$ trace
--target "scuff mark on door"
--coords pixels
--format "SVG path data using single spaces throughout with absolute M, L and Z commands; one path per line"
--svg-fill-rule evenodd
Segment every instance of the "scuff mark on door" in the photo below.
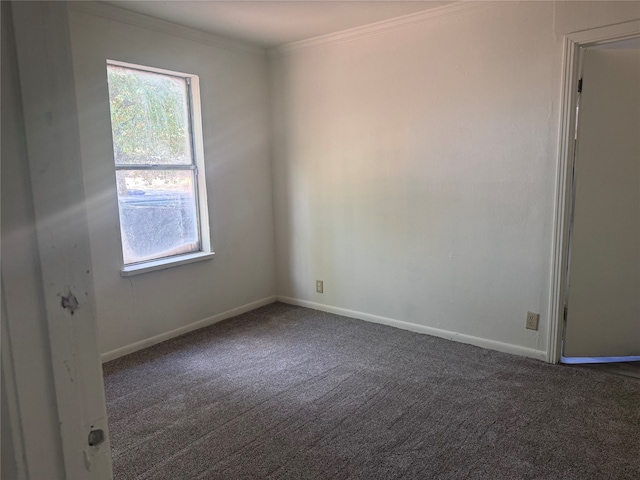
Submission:
M 79 308 L 79 303 L 77 299 L 73 293 L 69 289 L 66 296 L 61 296 L 61 307 L 70 311 L 71 314 L 73 315 L 75 311 Z

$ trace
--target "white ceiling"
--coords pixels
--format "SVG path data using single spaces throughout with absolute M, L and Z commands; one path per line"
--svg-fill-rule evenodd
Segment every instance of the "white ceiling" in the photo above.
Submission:
M 167 1 L 121 1 L 105 2 L 116 6 L 206 32 L 213 33 L 240 40 L 267 48 L 327 34 L 441 6 L 452 2 L 440 1 L 408 1 L 404 0 L 386 1 L 339 1 L 335 0 L 313 1 L 300 0 L 278 1 L 261 0 L 253 1 L 236 0 L 216 1 L 171 0 Z

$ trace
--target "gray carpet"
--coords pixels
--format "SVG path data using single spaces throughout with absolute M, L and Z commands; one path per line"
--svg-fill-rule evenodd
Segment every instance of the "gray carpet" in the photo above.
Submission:
M 105 364 L 104 368 L 110 430 L 116 479 L 370 479 L 640 479 L 640 380 L 589 370 L 558 366 L 317 311 L 276 303 Z

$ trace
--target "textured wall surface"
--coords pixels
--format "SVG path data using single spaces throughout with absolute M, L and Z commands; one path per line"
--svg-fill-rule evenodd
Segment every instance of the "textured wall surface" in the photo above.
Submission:
M 268 98 L 266 58 L 262 55 L 219 48 L 170 35 L 72 10 L 70 16 L 85 184 L 90 222 L 91 244 L 101 351 L 107 352 L 156 336 L 275 294 L 273 228 L 268 135 Z M 211 235 L 216 256 L 211 260 L 127 278 L 120 278 L 121 257 L 114 169 L 113 164 L 106 70 L 106 59 L 122 61 L 200 75 L 205 156 Z
M 554 3 L 555 14 L 554 19 L 554 26 L 556 33 L 564 35 L 570 33 L 588 29 L 596 28 L 607 25 L 611 25 L 628 21 L 640 19 L 640 2 L 634 1 L 558 1 Z
M 563 37 L 555 31 L 597 26 L 593 11 L 585 7 L 539 2 L 509 3 L 355 39 L 296 51 L 274 59 L 271 72 L 274 103 L 274 189 L 276 229 L 278 292 L 283 296 L 499 342 L 511 350 L 536 356 L 546 349 L 555 180 L 556 176 Z M 539 332 L 524 329 L 527 310 L 541 313 Z M 613 5 L 602 21 L 633 17 L 624 7 Z M 324 279 L 324 294 L 315 294 L 315 279 Z

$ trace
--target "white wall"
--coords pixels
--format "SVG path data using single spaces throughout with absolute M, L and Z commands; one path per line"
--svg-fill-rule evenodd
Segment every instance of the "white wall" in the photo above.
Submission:
M 274 241 L 269 161 L 267 63 L 264 54 L 229 48 L 222 48 L 71 9 L 70 18 L 85 186 L 87 194 L 91 246 L 101 352 L 109 352 L 181 328 L 210 317 L 275 295 L 274 266 Z M 212 243 L 216 254 L 212 260 L 127 278 L 120 277 L 121 259 L 115 180 L 113 164 L 105 59 L 111 59 L 200 75 L 206 171 Z
M 451 336 L 462 333 L 463 340 L 544 359 L 548 326 L 549 291 L 561 73 L 563 29 L 597 27 L 593 10 L 544 2 L 514 2 L 353 39 L 285 52 L 273 60 L 271 77 L 274 106 L 274 186 L 278 294 L 292 301 L 350 313 L 380 321 L 400 321 L 410 328 Z M 640 17 L 627 7 L 598 7 L 601 18 L 615 22 Z M 539 332 L 524 329 L 526 310 L 541 312 Z M 324 279 L 324 294 L 315 294 L 315 279 Z
M 640 3 L 636 1 L 575 1 L 570 0 L 554 2 L 554 30 L 559 34 L 566 34 L 599 27 L 621 23 L 626 21 L 635 20 L 640 18 Z

